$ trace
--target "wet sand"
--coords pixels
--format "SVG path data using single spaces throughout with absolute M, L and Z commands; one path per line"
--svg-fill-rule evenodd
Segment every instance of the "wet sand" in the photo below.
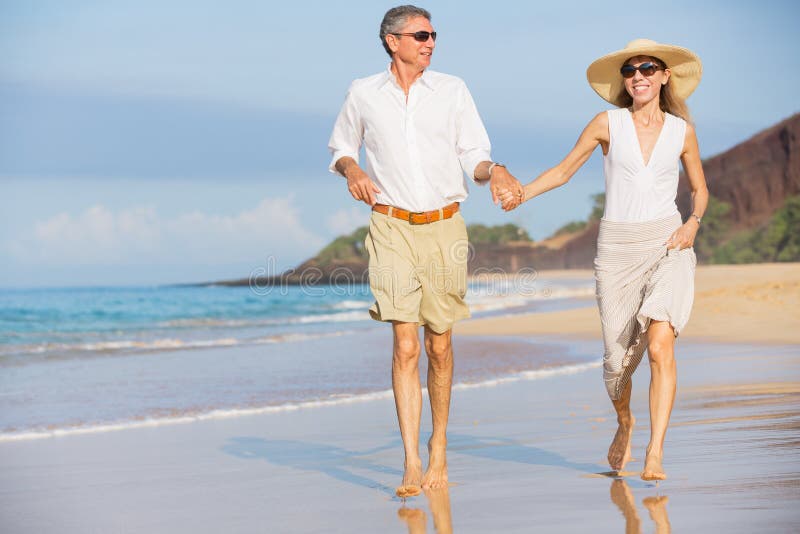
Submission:
M 606 477 L 605 452 L 615 427 L 598 368 L 579 373 L 454 391 L 449 437 L 450 490 L 427 493 L 403 502 L 393 495 L 401 476 L 402 452 L 391 399 L 189 424 L 0 444 L 0 519 L 7 532 L 386 532 L 605 532 L 664 532 L 667 524 L 678 532 L 727 532 L 792 531 L 800 520 L 796 504 L 800 496 L 800 354 L 798 347 L 683 343 L 680 353 L 678 398 L 668 436 L 665 463 L 669 479 L 656 485 L 638 479 L 647 438 L 647 367 L 642 367 L 634 377 L 633 409 L 640 422 L 633 435 L 633 459 L 623 478 Z M 427 414 L 423 420 L 423 438 L 431 430 Z

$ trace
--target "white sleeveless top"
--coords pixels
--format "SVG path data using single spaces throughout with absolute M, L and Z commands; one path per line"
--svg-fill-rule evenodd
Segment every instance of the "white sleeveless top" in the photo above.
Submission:
M 608 111 L 610 144 L 608 152 L 604 157 L 604 166 L 606 189 L 605 209 L 603 219 L 618 222 L 642 222 L 666 218 L 678 212 L 675 201 L 678 185 L 680 155 L 683 149 L 687 123 L 681 118 L 665 113 L 664 124 L 646 166 L 644 162 L 631 113 L 626 107 Z

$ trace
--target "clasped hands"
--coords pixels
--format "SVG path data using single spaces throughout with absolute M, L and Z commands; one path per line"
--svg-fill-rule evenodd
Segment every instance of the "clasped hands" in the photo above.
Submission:
M 520 205 L 524 200 L 524 189 L 522 185 L 514 176 L 509 173 L 505 167 L 496 166 L 493 170 L 490 180 L 490 190 L 492 194 L 492 199 L 495 204 L 499 203 L 504 211 L 511 211 Z

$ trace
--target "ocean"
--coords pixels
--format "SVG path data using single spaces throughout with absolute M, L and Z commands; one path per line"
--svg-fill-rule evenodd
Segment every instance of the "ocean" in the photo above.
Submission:
M 0 289 L 0 441 L 35 439 L 89 432 L 102 432 L 282 410 L 302 409 L 329 403 L 366 402 L 372 399 L 390 397 L 391 327 L 370 319 L 367 311 L 372 301 L 368 286 L 356 284 L 347 286 L 289 287 L 258 288 L 209 286 L 19 289 Z M 598 366 L 599 355 L 592 344 L 571 343 L 567 345 L 526 339 L 455 336 L 455 388 L 488 387 L 508 380 L 531 379 Z M 474 317 L 509 315 L 584 306 L 595 296 L 593 279 L 569 277 L 548 279 L 532 276 L 507 279 L 489 277 L 471 281 L 467 299 Z

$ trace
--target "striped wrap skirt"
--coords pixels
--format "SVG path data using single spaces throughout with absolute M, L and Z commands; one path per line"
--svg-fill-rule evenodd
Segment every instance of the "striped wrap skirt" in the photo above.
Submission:
M 696 257 L 693 249 L 667 249 L 666 243 L 671 235 L 682 223 L 680 213 L 666 218 L 643 222 L 618 222 L 602 220 L 599 229 L 597 256 L 594 261 L 597 299 L 601 319 L 604 344 L 604 379 L 608 393 L 612 400 L 618 399 L 641 360 L 647 344 L 646 333 L 651 321 L 668 321 L 677 336 L 687 323 L 693 303 Z

